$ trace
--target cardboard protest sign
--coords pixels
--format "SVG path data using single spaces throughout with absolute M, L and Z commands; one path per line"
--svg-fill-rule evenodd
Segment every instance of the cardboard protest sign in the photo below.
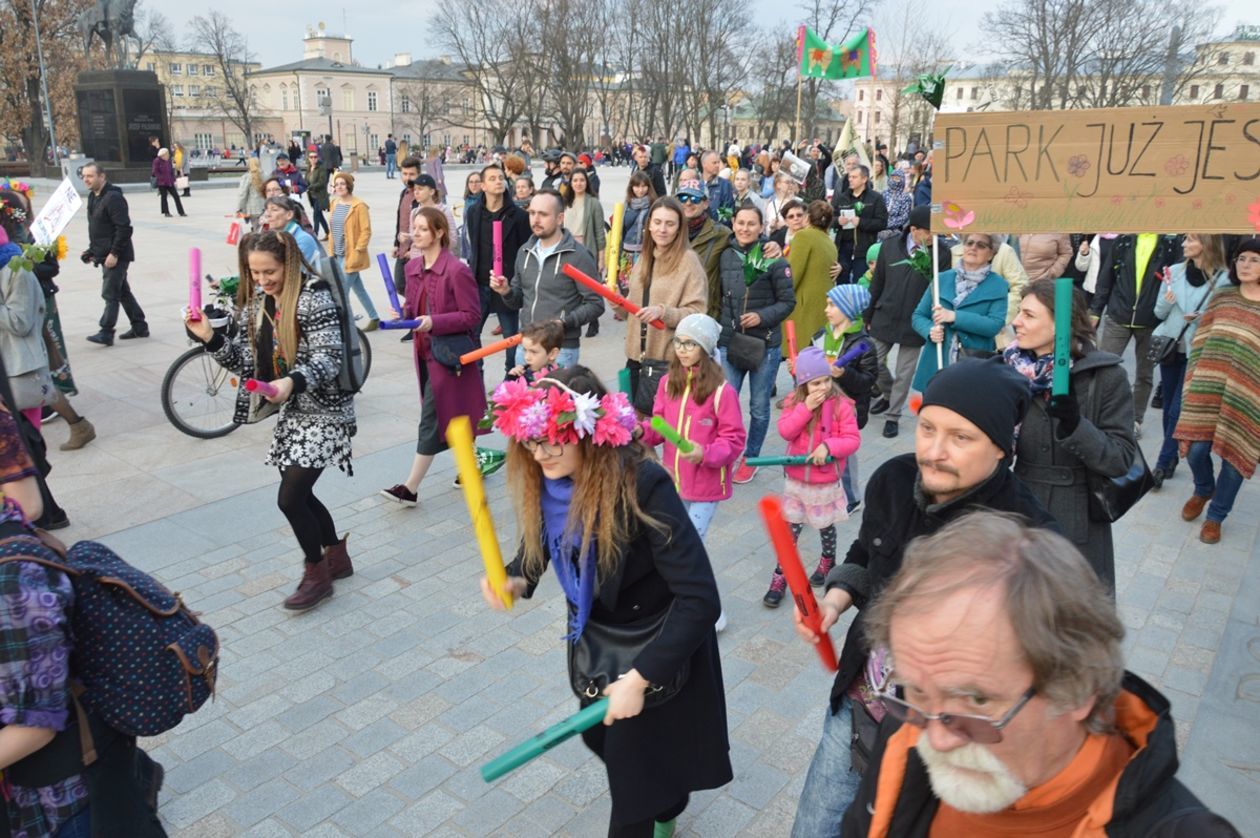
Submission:
M 31 225 L 31 234 L 36 244 L 49 245 L 59 236 L 72 219 L 83 203 L 69 178 L 65 178 L 58 186 Z
M 1260 103 L 1052 111 L 938 114 L 935 124 L 932 230 L 943 233 L 963 228 L 1006 233 L 1078 232 L 1249 233 L 1260 231 Z

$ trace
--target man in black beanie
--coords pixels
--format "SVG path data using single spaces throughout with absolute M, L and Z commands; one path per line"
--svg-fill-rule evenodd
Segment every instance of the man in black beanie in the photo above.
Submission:
M 900 567 L 905 547 L 916 537 L 933 533 L 971 510 L 985 509 L 1022 516 L 1034 526 L 1059 531 L 1058 524 L 1010 469 L 1017 428 L 1031 397 L 1028 380 L 997 358 L 986 360 L 962 359 L 934 376 L 928 386 L 918 418 L 915 453 L 896 456 L 877 468 L 867 485 L 860 529 L 844 560 L 829 572 L 820 608 L 824 632 L 852 605 L 859 609 L 848 630 L 831 693 L 821 740 L 808 771 L 792 833 L 793 837 L 838 836 L 840 820 L 857 792 L 861 767 L 850 764 L 852 719 L 869 720 L 866 710 L 848 696 L 854 686 L 875 687 L 862 681 L 870 653 L 862 614 Z M 797 630 L 807 641 L 817 641 L 796 612 Z M 869 730 L 873 742 L 875 722 L 858 727 Z

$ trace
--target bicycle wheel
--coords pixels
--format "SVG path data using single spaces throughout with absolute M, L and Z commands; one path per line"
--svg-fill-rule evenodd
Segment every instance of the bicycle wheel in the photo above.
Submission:
M 178 357 L 165 374 L 161 390 L 161 399 L 164 412 L 169 421 L 180 431 L 195 438 L 210 439 L 224 436 L 239 427 L 233 419 L 239 378 L 223 367 L 202 347 L 193 347 Z
M 370 342 L 365 332 L 360 328 L 356 327 L 356 331 L 361 349 L 363 360 L 363 380 L 365 384 L 370 373 L 372 358 L 372 351 Z

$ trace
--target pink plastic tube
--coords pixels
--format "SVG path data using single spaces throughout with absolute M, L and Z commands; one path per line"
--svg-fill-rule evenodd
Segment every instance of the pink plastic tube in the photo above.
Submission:
M 278 389 L 272 383 L 250 378 L 245 381 L 245 387 L 248 392 L 257 393 L 268 398 L 273 398 L 279 393 Z
M 200 321 L 202 317 L 201 274 L 201 252 L 199 248 L 193 246 L 189 251 L 189 319 L 193 321 Z

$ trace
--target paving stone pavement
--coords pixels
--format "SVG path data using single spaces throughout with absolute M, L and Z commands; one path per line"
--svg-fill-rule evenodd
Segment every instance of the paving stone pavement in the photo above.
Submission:
M 79 452 L 56 451 L 66 432 L 60 422 L 49 425 L 54 490 L 74 521 L 66 538 L 100 538 L 181 593 L 220 632 L 224 647 L 218 696 L 174 731 L 146 742 L 168 770 L 161 810 L 172 836 L 602 835 L 609 804 L 603 769 L 578 741 L 566 743 L 491 786 L 480 781 L 479 764 L 576 709 L 564 678 L 562 595 L 549 577 L 534 598 L 505 616 L 485 610 L 476 589 L 481 566 L 449 458 L 441 456 L 423 486 L 419 508 L 401 509 L 375 494 L 406 476 L 419 410 L 408 347 L 386 332 L 373 334 L 374 367 L 358 405 L 354 476 L 327 473 L 316 488 L 349 540 L 357 574 L 337 585 L 337 596 L 310 613 L 290 614 L 279 607 L 300 573 L 300 552 L 273 501 L 278 476 L 261 464 L 271 426 L 244 428 L 219 440 L 196 440 L 180 435 L 162 415 L 157 389 L 168 364 L 187 346 L 176 313 L 184 293 L 185 247 L 199 244 L 209 272 L 235 273 L 233 251 L 223 243 L 235 191 L 195 186 L 187 219 L 162 220 L 151 192 L 129 192 L 140 260 L 130 271 L 135 292 L 149 313 L 154 337 L 103 349 L 83 343 L 99 316 L 98 273 L 72 260 L 63 268 L 59 301 L 81 394 L 73 401 L 97 426 L 99 439 Z M 1246 832 L 1260 824 L 1260 739 L 1255 722 L 1260 702 L 1260 488 L 1246 483 L 1218 546 L 1207 547 L 1177 514 L 1192 485 L 1185 467 L 1116 526 L 1118 603 L 1129 633 L 1124 644 L 1130 668 L 1159 686 L 1172 701 L 1186 783 Z M 707 540 L 730 624 L 721 637 L 735 780 L 723 789 L 696 794 L 679 822 L 681 835 L 786 835 L 823 718 L 830 679 L 794 634 L 788 609 L 767 610 L 760 603 L 773 562 L 754 503 L 780 486 L 781 477 L 765 469 L 719 510 Z M 621 361 L 621 326 L 606 315 L 599 338 L 583 341 L 583 359 L 612 384 Z M 885 458 L 911 449 L 913 420 L 904 420 L 898 440 L 884 440 L 877 417 L 865 430 L 860 457 L 864 477 Z M 371 172 L 357 181 L 379 224 L 387 224 L 398 183 Z M 514 529 L 502 477 L 495 476 L 487 487 L 505 549 Z M 607 202 L 624 190 L 625 169 L 604 175 Z M 82 248 L 87 226 L 81 214 L 68 232 L 72 254 Z M 373 253 L 387 248 L 393 226 L 374 232 Z M 1157 418 L 1152 411 L 1144 451 L 1153 458 Z M 379 306 L 385 301 L 377 276 L 364 275 Z M 840 528 L 841 549 L 857 530 L 853 520 Z M 818 547 L 815 534 L 801 544 L 808 561 Z M 450 168 L 447 182 L 461 184 L 464 169 Z M 783 450 L 772 430 L 765 453 Z

